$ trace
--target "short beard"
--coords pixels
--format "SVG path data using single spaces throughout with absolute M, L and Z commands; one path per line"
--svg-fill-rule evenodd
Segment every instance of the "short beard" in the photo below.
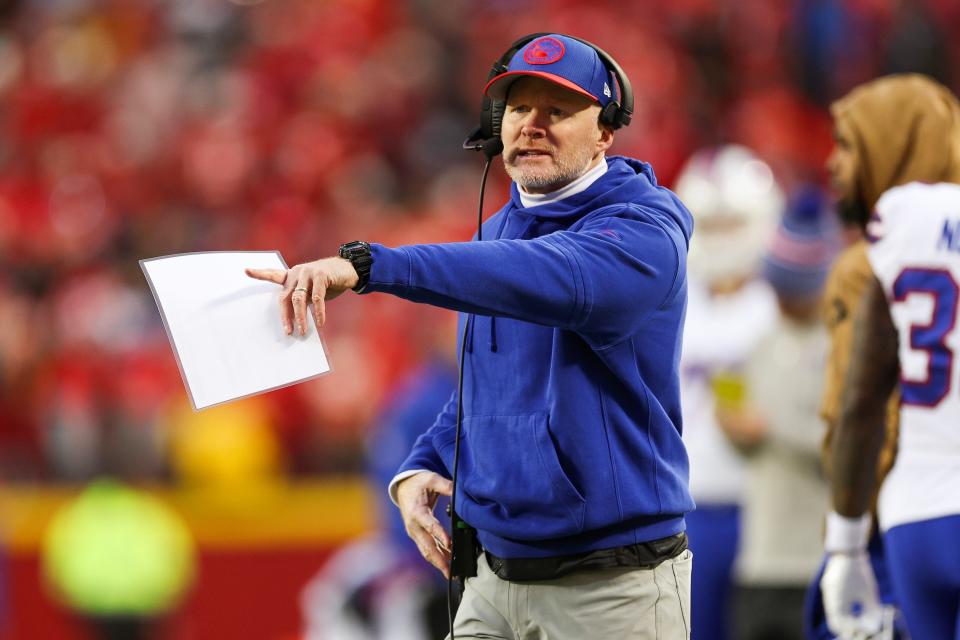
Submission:
M 584 174 L 592 162 L 593 157 L 589 149 L 585 149 L 580 153 L 572 154 L 568 157 L 553 156 L 555 165 L 545 172 L 520 168 L 509 162 L 504 162 L 505 169 L 509 177 L 526 192 L 551 192 L 566 186 Z

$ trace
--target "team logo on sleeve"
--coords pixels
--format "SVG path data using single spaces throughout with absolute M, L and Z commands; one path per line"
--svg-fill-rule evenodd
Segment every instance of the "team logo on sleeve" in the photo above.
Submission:
M 844 321 L 849 317 L 849 310 L 847 304 L 841 298 L 837 297 L 831 300 L 828 307 L 826 320 L 826 324 L 829 329 L 832 329 Z
M 553 63 L 562 58 L 565 52 L 564 45 L 557 39 L 550 37 L 542 37 L 530 44 L 526 49 L 524 53 L 524 59 L 527 63 L 536 65 Z

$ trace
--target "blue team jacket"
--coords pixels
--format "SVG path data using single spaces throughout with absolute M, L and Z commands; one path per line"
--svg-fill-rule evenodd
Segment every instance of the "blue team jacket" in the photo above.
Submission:
M 514 184 L 510 201 L 483 225 L 483 241 L 388 248 L 372 244 L 373 265 L 366 292 L 382 292 L 459 311 L 461 329 L 468 324 L 457 510 L 464 520 L 477 529 L 482 546 L 501 557 L 538 557 L 567 554 L 652 540 L 684 531 L 684 514 L 694 507 L 688 491 L 688 462 L 681 438 L 678 368 L 686 302 L 685 263 L 693 218 L 672 192 L 658 185 L 650 165 L 624 157 L 611 157 L 606 172 L 586 190 L 555 203 L 524 209 Z M 418 440 L 400 470 L 426 469 L 451 477 L 457 400 L 455 392 L 435 422 Z

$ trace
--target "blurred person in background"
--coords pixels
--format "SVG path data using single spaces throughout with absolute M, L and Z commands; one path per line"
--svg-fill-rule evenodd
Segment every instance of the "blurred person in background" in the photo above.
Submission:
M 767 283 L 757 277 L 764 249 L 783 205 L 783 195 L 769 167 L 747 148 L 731 145 L 698 151 L 687 162 L 676 183 L 677 193 L 690 209 L 697 225 L 688 256 L 689 298 L 681 361 L 681 385 L 685 443 L 691 459 L 691 492 L 697 506 L 687 517 L 690 545 L 698 560 L 692 583 L 693 639 L 722 640 L 731 637 L 728 611 L 731 604 L 732 568 L 738 544 L 740 521 L 739 511 L 743 490 L 743 469 L 739 455 L 726 439 L 716 422 L 716 388 L 742 387 L 743 369 L 758 340 L 773 326 L 777 315 L 776 300 Z
M 43 573 L 54 597 L 85 621 L 99 640 L 155 640 L 162 637 L 163 623 L 168 615 L 174 612 L 193 582 L 195 569 L 194 546 L 190 533 L 178 515 L 155 497 L 128 484 L 112 479 L 100 479 L 88 484 L 77 497 L 62 507 L 50 523 L 43 543 Z
M 859 86 L 832 106 L 837 132 L 837 146 L 828 166 L 842 204 L 869 220 L 866 225 L 870 273 L 855 315 L 848 370 L 842 390 L 839 419 L 832 438 L 833 511 L 828 515 L 825 546 L 829 555 L 820 585 L 828 625 L 838 636 L 876 633 L 889 618 L 882 605 L 867 549 L 873 521 L 870 510 L 877 487 L 877 467 L 886 442 L 888 400 L 898 385 L 900 393 L 896 459 L 880 487 L 876 511 L 894 591 L 911 637 L 919 640 L 960 638 L 960 563 L 956 552 L 960 526 L 960 477 L 958 470 L 960 403 L 954 353 L 960 345 L 957 338 L 960 267 L 960 103 L 951 91 L 924 75 L 887 76 Z
M 450 572 L 450 538 L 432 511 L 439 495 L 450 495 L 459 405 L 463 416 L 456 509 L 483 545 L 475 577 L 468 577 L 454 626 L 457 637 L 519 636 L 689 638 L 689 579 L 692 562 L 684 531 L 684 514 L 693 507 L 687 488 L 688 462 L 680 436 L 678 365 L 686 296 L 685 259 L 692 223 L 689 212 L 670 190 L 658 186 L 651 165 L 621 156 L 605 156 L 627 114 L 617 106 L 624 87 L 593 46 L 560 34 L 531 37 L 484 89 L 492 99 L 505 103 L 499 137 L 504 165 L 513 182 L 509 202 L 483 225 L 483 242 L 411 245 L 393 249 L 379 244 L 347 243 L 338 256 L 280 270 L 247 271 L 252 276 L 281 285 L 281 320 L 287 332 L 303 335 L 310 301 L 318 328 L 326 318 L 325 301 L 351 289 L 362 293 L 381 292 L 459 311 L 464 352 L 462 396 L 453 395 L 432 427 L 420 437 L 391 484 L 391 492 L 422 555 L 445 574 Z
M 717 422 L 745 460 L 744 492 L 741 508 L 741 538 L 735 570 L 737 588 L 734 609 L 736 636 L 739 640 L 801 640 L 803 636 L 803 606 L 807 585 L 819 566 L 821 555 L 819 535 L 827 504 L 827 484 L 819 461 L 823 430 L 818 411 L 828 338 L 820 315 L 822 288 L 836 248 L 836 226 L 819 189 L 809 186 L 795 193 L 763 258 L 763 277 L 775 291 L 780 312 L 775 323 L 754 346 L 745 367 L 745 392 L 741 398 L 718 396 Z
M 441 575 L 423 562 L 416 545 L 406 533 L 403 520 L 385 490 L 417 439 L 432 423 L 456 388 L 457 380 L 456 355 L 452 352 L 455 343 L 456 315 L 444 310 L 429 308 L 422 315 L 414 339 L 426 344 L 424 361 L 401 378 L 388 396 L 366 439 L 367 477 L 378 508 L 379 530 L 340 549 L 328 560 L 302 592 L 302 606 L 306 625 L 305 640 L 443 640 L 448 627 L 446 583 Z M 442 512 L 450 501 L 443 497 L 435 507 Z
M 822 448 L 822 460 L 828 476 L 832 462 L 834 441 L 841 410 L 841 400 L 850 363 L 855 326 L 854 317 L 860 301 L 873 278 L 873 273 L 867 258 L 868 241 L 865 237 L 870 211 L 865 202 L 847 193 L 854 179 L 856 162 L 865 150 L 859 140 L 857 130 L 848 113 L 835 119 L 834 148 L 827 162 L 839 220 L 846 243 L 830 270 L 825 287 L 823 313 L 829 336 L 829 347 L 820 412 L 826 427 Z M 805 627 L 808 640 L 832 640 L 837 637 L 828 626 L 820 584 L 829 551 L 809 586 L 806 600 Z M 876 467 L 877 487 L 881 486 L 896 457 L 900 399 L 899 390 L 894 389 L 887 404 L 884 444 Z M 883 538 L 874 524 L 867 547 L 867 553 L 877 582 L 880 599 L 884 605 L 896 608 L 896 599 L 884 552 Z M 905 637 L 902 620 L 896 620 L 896 637 Z M 877 496 L 875 492 L 871 502 L 871 508 L 875 513 Z
M 838 256 L 830 270 L 824 290 L 822 313 L 829 337 L 829 344 L 820 409 L 820 415 L 826 428 L 821 449 L 821 458 L 828 477 L 833 454 L 833 444 L 840 415 L 840 405 L 851 356 L 854 334 L 854 314 L 873 275 L 866 253 L 869 245 L 864 236 L 870 213 L 854 201 L 840 197 L 836 208 L 846 245 Z M 867 547 L 867 553 L 876 580 L 881 602 L 897 617 L 888 629 L 898 638 L 906 638 L 902 619 L 896 615 L 896 598 L 883 548 L 883 538 L 874 525 Z M 804 627 L 808 640 L 834 640 L 837 636 L 829 629 L 820 586 L 827 560 L 830 556 L 829 551 L 808 586 L 804 618 Z M 896 454 L 899 423 L 900 392 L 894 389 L 887 404 L 886 427 L 883 449 L 877 463 L 877 486 L 881 485 L 892 465 Z M 849 172 L 850 168 L 841 169 L 838 164 L 842 156 L 853 151 L 851 124 L 837 121 L 835 135 L 835 147 L 827 162 L 830 173 Z M 835 194 L 842 192 L 835 178 L 833 189 Z M 871 509 L 876 510 L 876 492 L 871 501 Z

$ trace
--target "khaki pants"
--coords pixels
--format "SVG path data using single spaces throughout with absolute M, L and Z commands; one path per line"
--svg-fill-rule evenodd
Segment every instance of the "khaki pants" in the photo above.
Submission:
M 619 568 L 577 572 L 555 580 L 539 582 L 511 582 L 500 579 L 492 572 L 482 556 L 478 561 L 478 576 L 469 579 L 454 624 L 456 640 L 490 639 L 513 640 L 688 640 L 690 636 L 690 592 L 692 553 L 688 550 L 664 562 L 654 569 Z

